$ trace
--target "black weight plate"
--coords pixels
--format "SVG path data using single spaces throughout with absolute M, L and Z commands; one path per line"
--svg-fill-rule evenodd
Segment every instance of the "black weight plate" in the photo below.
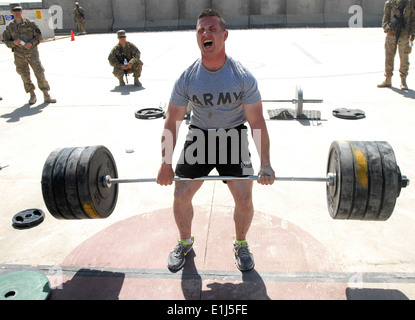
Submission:
M 362 220 L 365 216 L 368 199 L 369 185 L 369 173 L 367 159 L 367 153 L 366 148 L 364 142 L 356 141 L 349 141 L 349 144 L 352 150 L 353 156 L 354 178 L 354 183 L 353 204 L 352 211 L 348 219 L 353 220 Z
M 367 206 L 365 216 L 362 218 L 365 220 L 377 220 L 380 210 L 382 201 L 383 187 L 383 178 L 381 158 L 376 142 L 365 142 L 366 154 L 369 176 L 369 190 Z
M 330 146 L 327 168 L 327 173 L 333 173 L 336 175 L 335 184 L 334 186 L 327 185 L 326 189 L 328 209 L 332 218 L 337 219 L 348 219 L 351 213 L 353 204 L 354 177 L 353 154 L 350 146 L 347 141 L 334 141 Z
M 350 120 L 356 120 L 363 119 L 366 117 L 364 111 L 357 109 L 352 109 L 341 108 L 333 110 L 333 111 L 332 115 L 338 118 Z
M 84 147 L 79 147 L 74 150 L 70 155 L 67 161 L 65 172 L 65 185 L 66 197 L 68 205 L 72 213 L 79 219 L 88 219 L 90 218 L 84 211 L 80 202 L 78 193 L 77 176 L 77 172 L 78 164 L 80 160 L 82 153 L 86 148 Z
M 41 182 L 43 199 L 48 210 L 51 214 L 53 216 L 57 219 L 65 219 L 60 213 L 56 204 L 55 199 L 54 191 L 52 183 L 53 175 L 53 171 L 57 160 L 60 154 L 64 149 L 56 149 L 50 154 L 45 162 L 42 173 L 42 178 Z
M 30 228 L 39 225 L 40 223 L 44 221 L 45 215 L 43 211 L 39 209 L 29 209 L 20 212 L 17 214 L 12 218 L 13 226 L 13 227 L 18 228 Z
M 393 150 L 391 146 L 386 142 L 377 142 L 377 146 L 381 157 L 383 177 L 383 192 L 381 209 L 377 220 L 384 221 L 389 219 L 394 209 L 399 192 L 400 179 L 399 178 L 399 169 L 397 165 L 395 155 Z
M 51 292 L 50 283 L 47 277 L 43 273 L 32 271 L 20 271 L 0 276 L 0 300 L 46 300 L 49 296 Z
M 67 200 L 66 192 L 65 187 L 65 173 L 68 159 L 71 154 L 76 148 L 64 148 L 57 158 L 53 171 L 52 184 L 55 201 L 57 207 L 60 213 L 63 218 L 68 220 L 73 219 L 77 219 L 76 215 L 73 214 Z
M 139 110 L 135 113 L 135 117 L 138 119 L 155 119 L 163 117 L 165 113 L 163 112 L 165 111 L 159 108 L 146 108 L 144 109 Z
M 104 187 L 103 182 L 103 177 L 109 175 L 113 178 L 117 178 L 118 175 L 116 165 L 113 157 L 109 150 L 103 146 L 93 146 L 91 147 L 87 147 L 82 154 L 78 165 L 77 174 L 78 194 L 83 209 L 89 217 L 94 219 L 105 218 L 111 215 L 116 205 L 118 194 L 118 184 L 114 184 L 109 188 Z

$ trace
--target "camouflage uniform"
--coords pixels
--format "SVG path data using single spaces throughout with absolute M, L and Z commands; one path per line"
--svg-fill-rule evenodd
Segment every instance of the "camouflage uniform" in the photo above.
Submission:
M 400 68 L 399 70 L 402 82 L 401 83 L 401 89 L 406 89 L 407 91 L 406 79 L 409 69 L 409 55 L 413 49 L 409 45 L 409 36 L 415 33 L 415 0 L 388 0 L 385 4 L 382 26 L 386 34 L 385 47 L 385 81 L 378 87 L 390 87 L 393 74 L 395 56 L 398 49 L 399 49 L 400 62 Z M 396 40 L 397 24 L 403 14 L 403 22 L 399 39 Z
M 45 70 L 42 65 L 39 57 L 38 46 L 42 39 L 42 35 L 40 30 L 36 24 L 30 19 L 23 18 L 23 20 L 19 23 L 14 20 L 8 25 L 3 33 L 3 41 L 7 47 L 11 48 L 14 54 L 16 70 L 23 80 L 25 91 L 31 94 L 31 99 L 29 103 L 36 103 L 34 93 L 35 87 L 31 80 L 29 65 L 30 65 L 37 79 L 39 88 L 44 92 L 45 100 L 52 100 L 45 102 L 56 102 L 51 99 L 47 92 L 51 89 L 45 77 Z M 17 39 L 20 39 L 26 43 L 31 43 L 32 47 L 28 50 L 21 45 L 15 45 L 13 41 Z
M 79 32 L 84 34 L 86 33 L 85 28 L 85 22 L 84 9 L 80 6 L 79 5 L 77 1 L 75 4 L 75 7 L 73 13 L 74 21 L 77 23 L 78 29 Z
M 140 59 L 141 54 L 138 48 L 128 40 L 124 48 L 119 44 L 114 47 L 109 55 L 108 59 L 111 66 L 114 67 L 113 72 L 114 76 L 120 80 L 120 85 L 124 84 L 123 83 L 123 78 L 126 73 L 133 73 L 134 78 L 137 86 L 138 79 L 141 75 L 143 63 Z M 131 69 L 127 70 L 120 69 L 123 64 L 124 66 L 124 58 L 129 63 L 133 65 Z

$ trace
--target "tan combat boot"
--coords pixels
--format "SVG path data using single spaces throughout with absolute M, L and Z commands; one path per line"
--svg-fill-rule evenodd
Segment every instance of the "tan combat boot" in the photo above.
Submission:
M 380 84 L 376 86 L 379 88 L 391 87 L 392 86 L 391 77 L 392 76 L 387 76 L 383 82 Z
M 31 104 L 35 104 L 37 102 L 37 98 L 34 91 L 31 91 L 30 94 L 30 98 L 28 103 Z
M 57 101 L 57 100 L 53 98 L 49 95 L 48 91 L 43 91 L 44 97 L 44 102 L 47 103 L 56 103 Z
M 401 84 L 400 86 L 401 90 L 408 90 L 408 86 L 406 82 L 406 77 L 401 77 Z
M 140 87 L 142 87 L 142 85 L 140 81 L 139 82 L 139 77 L 134 77 L 134 85 Z
M 125 86 L 125 83 L 123 77 L 117 79 L 119 79 L 119 86 Z

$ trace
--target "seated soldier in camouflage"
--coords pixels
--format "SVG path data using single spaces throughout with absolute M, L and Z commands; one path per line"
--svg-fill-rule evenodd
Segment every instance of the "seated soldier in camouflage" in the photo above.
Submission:
M 143 85 L 139 82 L 139 78 L 141 75 L 143 63 L 140 59 L 141 54 L 137 47 L 133 43 L 126 41 L 126 32 L 123 30 L 119 30 L 117 34 L 119 42 L 112 50 L 108 58 L 110 65 L 114 68 L 113 73 L 115 77 L 119 79 L 119 85 L 124 87 L 125 83 L 123 79 L 124 75 L 128 74 L 133 73 L 134 79 L 134 85 L 140 87 Z

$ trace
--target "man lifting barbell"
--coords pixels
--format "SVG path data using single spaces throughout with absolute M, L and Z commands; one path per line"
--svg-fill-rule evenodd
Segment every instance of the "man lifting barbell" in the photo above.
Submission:
M 245 176 L 252 175 L 253 171 L 248 149 L 247 130 L 244 123 L 248 122 L 252 131 L 257 130 L 260 134 L 260 143 L 257 147 L 260 153 L 261 165 L 258 182 L 267 186 L 274 182 L 275 175 L 270 162 L 268 133 L 263 115 L 261 98 L 256 79 L 238 62 L 226 55 L 225 45 L 228 35 L 225 22 L 221 15 L 210 9 L 206 9 L 198 17 L 196 33 L 197 40 L 201 53 L 201 58 L 191 65 L 176 82 L 172 93 L 164 127 L 163 142 L 163 160 L 156 182 L 161 185 L 171 185 L 175 174 L 172 168 L 172 156 L 176 142 L 177 129 L 184 118 L 189 102 L 193 113 L 190 120 L 191 125 L 181 157 L 175 171 L 178 176 L 195 178 L 207 175 L 215 167 L 221 176 Z M 191 233 L 193 214 L 192 199 L 204 181 L 178 181 L 175 185 L 173 209 L 175 219 L 180 235 L 177 245 L 169 255 L 168 266 L 170 270 L 179 270 L 184 266 L 186 254 L 192 249 L 194 239 Z M 234 248 L 237 267 L 243 272 L 254 268 L 253 256 L 249 249 L 246 238 L 253 216 L 252 189 L 253 181 L 233 180 L 226 182 L 235 201 L 234 217 L 235 225 Z M 221 129 L 236 131 L 239 136 L 238 148 L 230 147 L 225 164 L 217 159 L 207 162 L 203 159 L 192 164 L 187 157 L 194 148 L 193 143 L 201 143 L 197 137 L 208 137 L 211 130 L 216 132 Z M 208 146 L 209 142 L 205 141 L 206 159 L 212 151 Z M 237 161 L 230 161 L 237 148 L 239 152 Z M 217 150 L 224 148 L 218 140 Z M 169 145 L 167 136 L 174 137 Z
M 179 243 L 169 256 L 169 268 L 178 271 L 185 262 L 185 255 L 192 247 L 191 225 L 193 215 L 192 198 L 204 181 L 226 181 L 235 200 L 235 220 L 236 234 L 235 253 L 238 269 L 248 270 L 254 266 L 253 258 L 245 239 L 253 217 L 252 188 L 254 179 L 263 184 L 271 184 L 275 181 L 310 181 L 326 183 L 328 209 L 332 219 L 379 221 L 385 221 L 390 218 L 402 188 L 409 186 L 410 180 L 400 172 L 392 147 L 385 141 L 335 141 L 330 145 L 326 177 L 275 177 L 270 163 L 268 134 L 262 114 L 262 107 L 256 82 L 250 73 L 238 63 L 224 55 L 224 43 L 228 34 L 225 27 L 220 26 L 221 17 L 207 10 L 198 21 L 198 41 L 202 54 L 202 59 L 193 64 L 176 83 L 167 115 L 162 143 L 163 149 L 163 161 L 157 178 L 119 179 L 114 157 L 104 145 L 55 149 L 47 158 L 42 173 L 42 194 L 48 211 L 57 219 L 101 219 L 109 217 L 115 209 L 120 183 L 147 182 L 156 182 L 163 185 L 170 185 L 175 182 L 174 212 L 180 235 Z M 192 109 L 191 125 L 185 146 L 176 168 L 176 174 L 180 177 L 175 177 L 172 168 L 172 155 L 175 147 L 177 130 L 184 117 L 189 98 Z M 243 125 L 247 120 L 254 133 L 254 137 L 261 159 L 260 176 L 254 176 L 247 144 L 247 130 Z M 215 144 L 224 137 L 233 142 L 225 156 L 221 160 L 221 143 Z M 202 87 L 197 81 L 181 82 L 197 75 L 199 80 L 205 74 Z M 222 176 L 206 176 L 214 166 Z M 210 163 L 211 150 L 215 151 L 218 165 Z M 230 68 L 237 80 L 225 77 Z M 226 80 L 224 84 L 212 76 L 220 76 Z M 193 160 L 205 160 L 205 164 L 193 164 Z M 238 160 L 234 166 L 232 159 L 236 154 Z M 212 147 L 209 139 L 212 135 L 215 142 Z M 245 86 L 245 91 L 237 86 L 241 83 Z M 212 106 L 214 100 L 219 107 Z M 222 61 L 218 58 L 222 52 Z M 241 73 L 235 72 L 235 66 Z M 213 90 L 219 88 L 219 93 Z

